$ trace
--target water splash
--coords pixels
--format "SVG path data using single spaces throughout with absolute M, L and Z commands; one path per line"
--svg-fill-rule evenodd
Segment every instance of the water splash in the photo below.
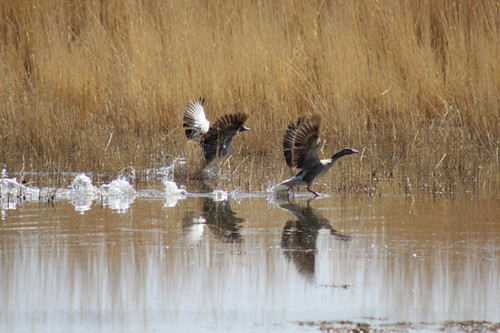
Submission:
M 129 182 L 129 181 L 123 178 L 118 179 L 114 180 L 109 184 L 102 185 L 99 189 L 99 194 L 103 196 L 122 197 L 134 197 L 137 193 L 136 191 Z
M 86 175 L 85 174 L 81 174 L 77 176 L 76 176 L 69 188 L 73 189 L 72 190 L 71 194 L 77 195 L 96 196 L 98 193 L 97 188 L 92 184 L 92 180 Z
M 174 180 L 176 170 L 183 167 L 185 160 L 180 158 L 173 160 L 172 164 L 162 168 L 148 170 L 148 175 L 155 178 L 159 176 L 163 186 L 161 191 L 147 189 L 138 192 L 132 185 L 138 171 L 131 167 L 123 169 L 117 178 L 110 183 L 99 186 L 93 184 L 91 173 L 65 173 L 66 179 L 71 181 L 67 188 L 56 188 L 46 187 L 42 188 L 30 187 L 18 182 L 16 178 L 0 177 L 0 208 L 3 214 L 7 209 L 16 209 L 19 203 L 30 200 L 52 204 L 58 201 L 66 200 L 72 204 L 75 210 L 83 214 L 92 208 L 96 201 L 120 213 L 126 212 L 134 202 L 137 197 L 160 196 L 165 198 L 165 207 L 173 207 L 181 200 L 187 197 L 198 196 L 209 197 L 218 202 L 224 201 L 230 198 L 237 199 L 256 195 L 254 194 L 245 194 L 235 190 L 230 193 L 220 189 L 207 193 L 188 193 L 184 188 L 180 188 Z M 7 177 L 7 172 L 4 168 L 0 174 Z
M 16 210 L 18 202 L 27 201 L 31 201 L 40 198 L 41 193 L 38 189 L 26 186 L 18 182 L 16 178 L 0 178 L 0 208 L 2 211 L 7 210 Z
M 99 189 L 100 194 L 104 205 L 109 207 L 114 210 L 120 213 L 123 213 L 127 211 L 135 200 L 137 193 L 127 179 L 123 178 L 118 179 L 114 180 L 109 184 L 102 185 Z
M 177 185 L 174 181 L 169 180 L 165 177 L 163 180 L 164 189 L 164 193 L 166 200 L 165 204 L 163 205 L 166 207 L 173 207 L 177 204 L 178 200 L 186 198 L 187 192 L 185 189 L 179 189 Z
M 226 191 L 222 190 L 215 190 L 211 193 L 210 193 L 213 200 L 217 202 L 224 201 L 228 199 L 228 194 Z
M 125 180 L 130 183 L 134 183 L 136 179 L 137 172 L 136 169 L 131 166 L 128 167 L 123 169 L 118 173 L 117 179 L 120 180 Z
M 176 169 L 177 170 L 185 165 L 185 159 L 180 158 L 176 158 L 171 165 L 160 169 L 162 176 L 162 181 L 164 190 L 164 194 L 166 199 L 164 207 L 174 207 L 177 203 L 179 199 L 184 199 L 188 193 L 185 189 L 180 189 L 177 185 L 173 180 Z
M 277 194 L 283 192 L 288 192 L 289 188 L 288 186 L 283 185 L 283 183 L 281 183 L 279 184 L 274 186 L 270 185 L 266 190 L 267 193 L 275 193 Z
M 86 211 L 90 210 L 92 204 L 94 200 L 98 198 L 99 192 L 97 188 L 92 184 L 92 180 L 85 174 L 81 174 L 76 176 L 70 186 L 70 200 L 71 204 L 75 207 L 75 210 L 83 214 Z
M 164 179 L 166 178 L 169 180 L 173 180 L 176 172 L 180 170 L 185 167 L 186 162 L 185 158 L 174 158 L 172 164 L 168 166 L 160 168 L 158 172 L 162 175 Z

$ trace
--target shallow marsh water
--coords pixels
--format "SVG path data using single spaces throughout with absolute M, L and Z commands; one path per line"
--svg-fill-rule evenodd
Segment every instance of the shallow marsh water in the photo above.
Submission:
M 332 192 L 314 200 L 307 194 L 299 193 L 290 200 L 280 199 L 268 192 L 250 193 L 216 191 L 204 185 L 190 185 L 182 192 L 170 181 L 135 190 L 125 181 L 116 181 L 113 186 L 99 187 L 81 181 L 69 189 L 51 189 L 56 195 L 47 199 L 19 198 L 5 193 L 6 186 L 15 187 L 15 182 L 3 182 L 0 230 L 0 328 L 4 331 L 131 331 L 274 331 L 301 332 L 325 330 L 340 331 L 367 329 L 387 331 L 458 331 L 470 329 L 495 331 L 499 329 L 500 315 L 500 203 L 495 195 L 481 197 L 472 193 L 414 196 L 384 194 L 372 196 L 353 192 Z

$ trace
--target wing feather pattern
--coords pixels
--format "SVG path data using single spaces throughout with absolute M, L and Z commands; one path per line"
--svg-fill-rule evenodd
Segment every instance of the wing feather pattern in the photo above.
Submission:
M 296 123 L 292 123 L 288 126 L 284 136 L 283 142 L 283 146 L 285 159 L 286 162 L 289 167 L 296 167 L 293 163 L 293 153 L 295 138 L 297 132 L 300 126 L 304 119 L 303 117 L 300 117 L 297 121 Z
M 283 141 L 283 145 L 285 160 L 289 167 L 295 167 L 304 170 L 319 164 L 320 162 L 318 151 L 318 136 L 321 119 L 319 115 L 315 115 L 309 118 L 299 118 L 296 123 L 291 123 L 286 130 Z
M 196 140 L 209 131 L 210 123 L 206 117 L 205 112 L 203 105 L 205 100 L 203 98 L 199 98 L 199 99 L 191 101 L 186 107 L 184 113 L 183 122 L 183 126 L 185 130 L 186 137 L 191 140 Z
M 318 115 L 315 115 L 303 121 L 296 134 L 295 138 L 293 154 L 293 164 L 302 169 L 307 169 L 319 164 L 320 162 L 318 151 L 318 136 L 321 119 Z
M 204 139 L 206 141 L 217 140 L 218 137 L 220 139 L 225 138 L 229 138 L 233 137 L 244 123 L 248 117 L 248 115 L 241 112 L 236 113 L 223 115 L 215 121 L 213 123 L 210 127 Z

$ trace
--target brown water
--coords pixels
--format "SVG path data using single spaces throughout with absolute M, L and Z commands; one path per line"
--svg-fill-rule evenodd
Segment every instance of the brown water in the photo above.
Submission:
M 305 195 L 289 201 L 280 201 L 265 193 L 230 193 L 226 201 L 223 194 L 192 194 L 200 190 L 188 190 L 190 194 L 173 202 L 160 189 L 140 190 L 134 197 L 112 201 L 100 198 L 89 200 L 83 206 L 75 197 L 48 202 L 35 200 L 3 204 L 0 225 L 0 331 L 12 332 L 27 331 L 73 332 L 106 331 L 132 332 L 143 331 L 234 331 L 238 332 L 273 331 L 301 332 L 350 327 L 367 327 L 384 331 L 460 331 L 465 326 L 494 327 L 500 320 L 500 201 L 494 197 L 479 197 L 475 194 L 412 196 L 370 196 L 347 192 L 337 193 L 308 202 Z

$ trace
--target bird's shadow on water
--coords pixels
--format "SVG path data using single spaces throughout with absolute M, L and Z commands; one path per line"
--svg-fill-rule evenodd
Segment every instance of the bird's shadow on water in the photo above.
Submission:
M 332 236 L 341 241 L 350 241 L 350 236 L 339 233 L 332 226 L 329 220 L 317 212 L 310 204 L 311 200 L 308 200 L 306 205 L 295 203 L 288 201 L 278 203 L 279 207 L 287 211 L 298 219 L 294 220 L 288 220 L 283 230 L 281 244 L 285 256 L 295 264 L 299 272 L 308 278 L 313 278 L 315 270 L 315 259 L 317 250 L 316 245 L 319 232 L 323 229 L 329 230 Z
M 240 225 L 245 219 L 237 217 L 235 212 L 231 209 L 230 200 L 225 196 L 221 196 L 216 195 L 212 196 L 206 196 L 200 197 L 201 205 L 197 210 L 193 211 L 187 212 L 183 220 L 182 228 L 187 238 L 193 241 L 197 241 L 201 239 L 205 230 L 210 230 L 213 235 L 225 243 L 240 243 L 242 240 L 240 229 Z M 202 183 L 201 186 L 202 193 L 216 193 L 209 185 Z

